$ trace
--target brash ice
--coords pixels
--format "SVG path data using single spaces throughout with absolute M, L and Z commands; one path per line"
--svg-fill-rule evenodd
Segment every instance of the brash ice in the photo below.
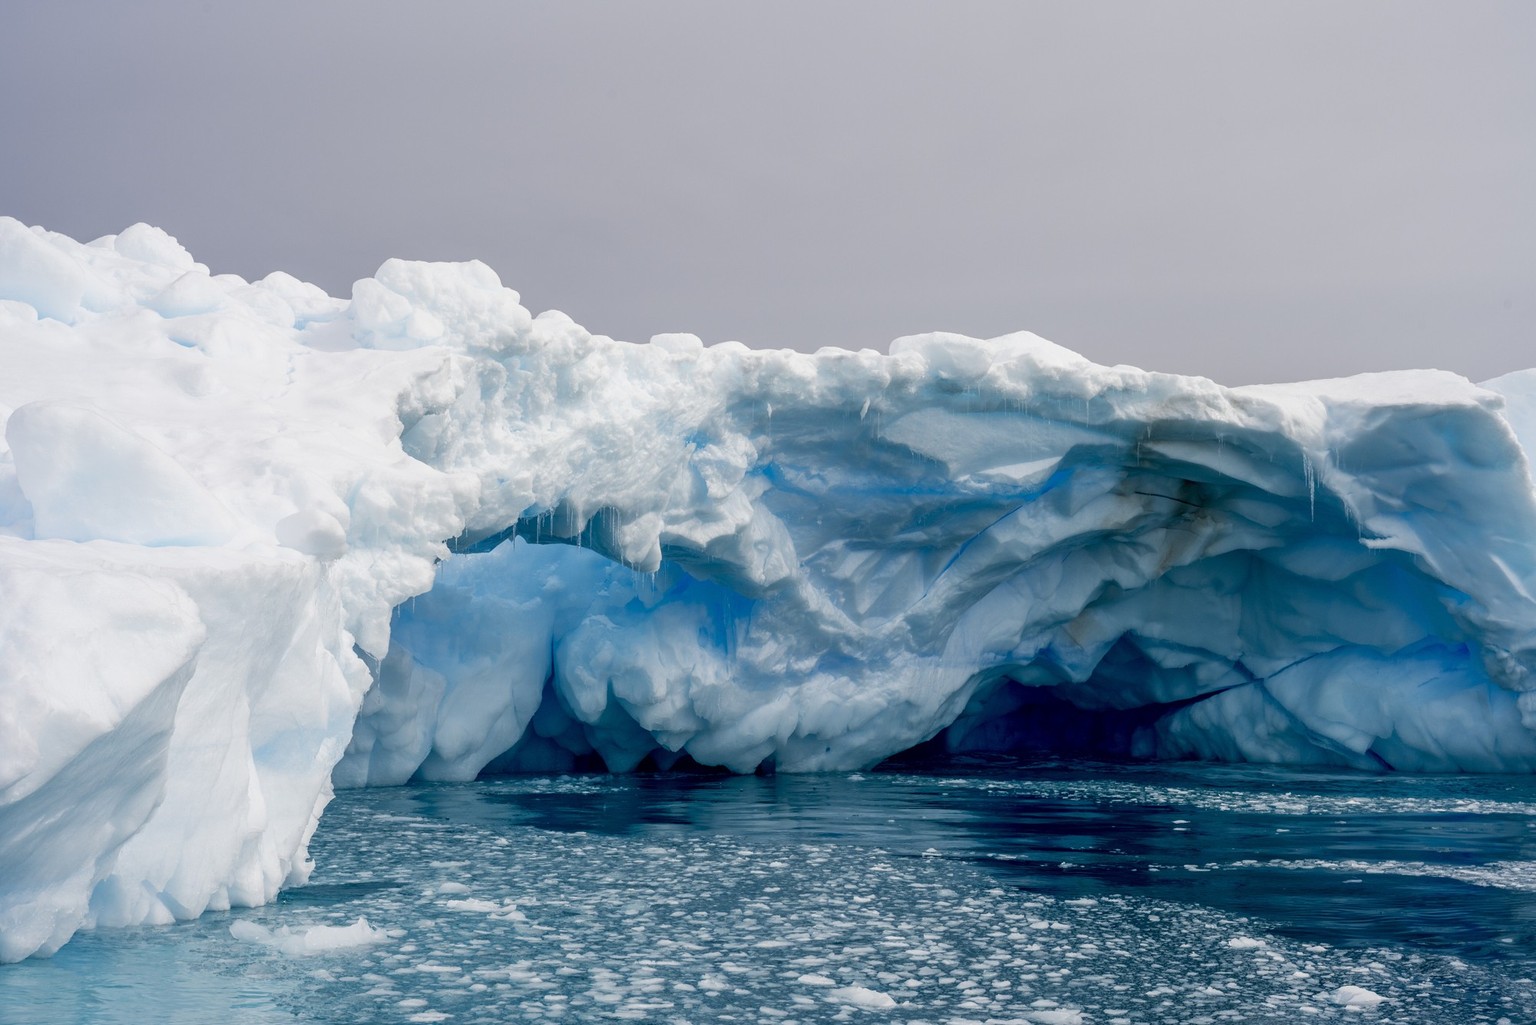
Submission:
M 82 926 L 159 922 L 265 901 L 309 872 L 306 846 L 332 787 L 474 777 L 482 771 L 675 764 L 808 771 L 864 767 L 924 742 L 950 751 L 1043 747 L 1141 757 L 1191 757 L 1424 771 L 1529 771 L 1536 766 L 1536 505 L 1525 446 L 1536 444 L 1536 371 L 1481 385 L 1435 370 L 1246 389 L 1094 363 L 1028 333 L 986 340 L 937 333 L 896 340 L 889 353 L 761 351 L 668 334 L 638 346 L 591 334 L 558 312 L 532 317 L 486 265 L 388 262 L 341 300 L 279 272 L 254 283 L 210 273 L 164 232 L 141 224 L 86 244 L 0 218 L 0 589 L 0 959 L 53 951 Z

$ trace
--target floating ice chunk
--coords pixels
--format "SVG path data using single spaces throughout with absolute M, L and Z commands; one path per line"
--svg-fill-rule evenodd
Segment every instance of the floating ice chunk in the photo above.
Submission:
M 839 1003 L 871 1010 L 888 1010 L 897 1006 L 896 1001 L 886 993 L 855 985 L 830 990 L 826 995 L 828 1000 Z
M 1080 1010 L 1061 1008 L 1063 1009 L 1031 1010 L 1025 1014 L 1025 1020 L 1037 1025 L 1084 1025 L 1085 1017 Z
M 501 912 L 507 910 L 503 905 L 481 898 L 465 898 L 445 901 L 444 905 L 448 910 L 466 912 L 484 913 Z
M 247 920 L 238 920 L 231 924 L 229 932 L 237 940 L 269 947 L 287 956 L 295 957 L 329 953 L 379 944 L 390 939 L 387 931 L 370 925 L 365 917 L 360 917 L 348 926 L 333 926 L 319 925 L 306 928 L 283 926 L 273 930 Z
M 1368 989 L 1353 985 L 1346 985 L 1338 988 L 1331 995 L 1331 999 L 1335 1004 L 1346 1007 L 1359 1008 L 1372 1008 L 1384 1002 L 1386 998 Z

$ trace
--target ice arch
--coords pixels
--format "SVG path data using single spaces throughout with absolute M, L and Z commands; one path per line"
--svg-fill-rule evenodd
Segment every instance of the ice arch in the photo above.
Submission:
M 684 759 L 741 770 L 859 767 L 921 742 L 958 749 L 1050 742 L 1143 753 L 1429 769 L 1530 770 L 1536 713 L 1536 507 L 1526 453 L 1536 441 L 1536 373 L 1479 385 L 1426 371 L 1253 389 L 1096 364 L 1032 335 L 908 337 L 885 353 L 760 351 L 673 334 L 636 346 L 590 333 L 557 312 L 533 317 L 485 265 L 388 262 L 341 299 L 278 272 L 256 282 L 210 272 L 165 233 L 144 224 L 86 243 L 0 219 L 0 872 L 0 961 L 55 949 L 80 927 L 167 921 L 267 899 L 308 875 L 307 845 L 333 785 L 471 776 L 482 770 L 600 762 L 614 768 Z
M 621 507 L 594 496 L 595 512 L 584 520 L 570 502 L 459 546 L 430 591 L 396 612 L 391 644 L 336 778 L 345 785 L 475 777 L 480 771 L 601 764 L 618 771 L 682 756 L 743 772 L 768 763 L 787 770 L 858 768 L 928 740 L 951 751 L 1042 745 L 1151 757 L 1195 757 L 1435 771 L 1528 769 L 1536 765 L 1536 736 L 1523 725 L 1512 680 L 1523 677 L 1521 610 L 1525 542 L 1497 552 L 1503 501 L 1529 502 L 1527 483 L 1493 468 L 1519 455 L 1508 428 L 1481 403 L 1448 409 L 1442 399 L 1350 408 L 1358 384 L 1339 384 L 1313 438 L 1211 417 L 1186 395 L 1162 403 L 1159 417 L 1130 416 L 1103 396 L 1000 398 L 985 387 L 938 388 L 909 410 L 762 411 L 750 426 L 717 419 L 753 455 L 726 498 L 742 500 L 735 533 L 659 529 L 647 538 Z M 1473 553 L 1513 586 L 1502 609 L 1486 605 L 1465 557 Z M 936 364 L 972 343 L 932 338 L 897 345 Z M 1019 362 L 1060 356 L 1035 338 L 991 342 Z M 1254 390 L 1264 412 L 1292 411 L 1296 392 Z M 689 456 L 679 461 L 673 494 L 704 480 Z

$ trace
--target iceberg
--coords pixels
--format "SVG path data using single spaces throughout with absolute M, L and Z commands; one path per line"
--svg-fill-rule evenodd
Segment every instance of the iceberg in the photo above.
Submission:
M 1536 442 L 1536 370 L 1480 384 L 1434 370 L 1252 388 L 1097 364 L 1027 332 L 986 340 L 937 333 L 897 339 L 888 351 L 765 351 L 673 333 L 636 345 L 591 333 L 556 311 L 533 316 L 486 265 L 389 261 L 342 300 L 280 272 L 254 282 L 211 272 L 164 232 L 142 224 L 86 244 L 0 217 L 0 654 L 0 960 L 50 953 L 81 928 L 161 922 L 265 902 L 309 874 L 307 844 L 334 787 L 471 779 L 484 772 L 708 765 L 739 772 L 855 770 L 900 753 L 1041 749 L 1144 758 L 1197 758 L 1421 771 L 1527 772 L 1536 767 L 1536 500 L 1527 453 Z

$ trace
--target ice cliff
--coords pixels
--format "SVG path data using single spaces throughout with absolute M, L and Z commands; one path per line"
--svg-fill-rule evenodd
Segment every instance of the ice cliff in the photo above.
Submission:
M 854 769 L 924 743 L 954 751 L 1029 746 L 1151 757 L 1198 757 L 1430 771 L 1528 771 L 1536 766 L 1536 501 L 1523 444 L 1536 444 L 1536 371 L 1479 385 L 1433 370 L 1247 389 L 1093 363 L 1028 333 L 985 340 L 938 334 L 898 339 L 889 353 L 760 351 L 672 334 L 638 346 L 591 334 L 557 312 L 533 317 L 485 265 L 388 262 L 341 300 L 279 272 L 256 282 L 210 273 L 164 232 L 142 225 L 86 244 L 0 218 L 0 960 L 54 950 L 80 927 L 165 921 L 266 899 L 307 874 L 306 844 L 332 786 L 472 778 L 482 771 L 699 762 L 740 771 Z

